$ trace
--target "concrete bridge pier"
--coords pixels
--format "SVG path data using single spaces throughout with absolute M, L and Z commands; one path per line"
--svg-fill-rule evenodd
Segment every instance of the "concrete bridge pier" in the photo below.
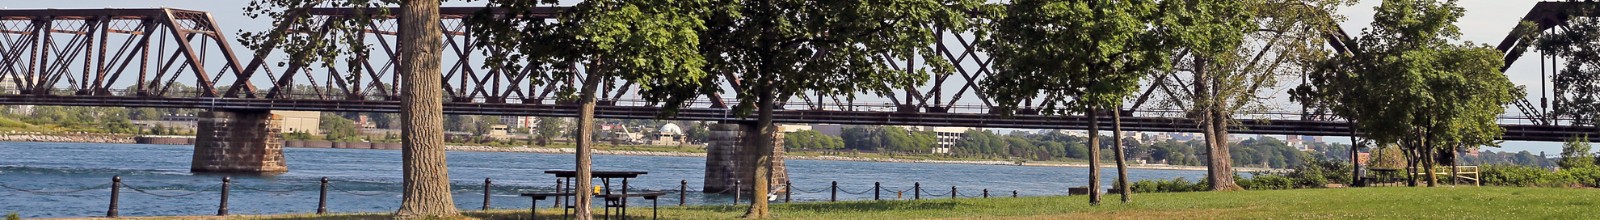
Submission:
M 755 134 L 759 134 L 758 126 L 733 123 L 717 123 L 709 126 L 710 134 L 707 150 L 705 177 L 703 191 L 710 193 L 716 193 L 720 192 L 733 193 L 732 187 L 739 186 L 738 192 L 749 192 L 754 181 L 754 174 L 749 171 L 754 164 L 755 156 Z M 772 180 L 768 189 L 778 189 L 774 193 L 781 193 L 789 189 L 781 186 L 788 180 L 784 159 L 783 134 L 779 133 L 774 143 Z
M 267 111 L 229 110 L 212 110 L 199 113 L 195 145 L 191 168 L 192 172 L 259 173 L 279 173 L 287 171 L 282 151 L 281 128 L 281 118 Z

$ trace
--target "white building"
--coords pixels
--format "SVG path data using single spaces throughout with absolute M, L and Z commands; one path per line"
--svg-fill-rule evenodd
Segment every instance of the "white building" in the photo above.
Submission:
M 502 116 L 500 119 L 502 124 L 506 125 L 510 128 L 516 128 L 531 129 L 537 126 L 538 121 L 538 117 L 528 116 Z
M 935 134 L 936 140 L 936 146 L 933 146 L 931 153 L 940 154 L 950 154 L 953 147 L 960 142 L 965 139 L 965 132 L 974 128 L 960 127 L 944 127 L 922 126 L 902 126 L 911 131 L 916 131 L 931 132 Z

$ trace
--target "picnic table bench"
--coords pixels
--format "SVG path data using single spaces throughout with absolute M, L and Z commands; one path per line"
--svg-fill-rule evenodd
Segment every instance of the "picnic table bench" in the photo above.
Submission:
M 655 191 L 617 194 L 597 194 L 593 197 L 600 198 L 604 201 L 604 218 L 609 219 L 610 212 L 611 208 L 617 208 L 621 217 L 627 219 L 627 206 L 626 199 L 630 197 L 634 197 L 646 199 L 652 201 L 652 219 L 658 219 L 658 201 L 659 197 L 666 195 L 667 192 Z M 533 198 L 530 208 L 530 215 L 533 219 L 537 219 L 537 202 L 552 197 L 557 199 L 575 195 L 571 193 L 549 192 L 525 192 L 520 195 Z M 563 207 L 563 217 L 570 216 L 568 211 L 576 207 L 570 204 Z

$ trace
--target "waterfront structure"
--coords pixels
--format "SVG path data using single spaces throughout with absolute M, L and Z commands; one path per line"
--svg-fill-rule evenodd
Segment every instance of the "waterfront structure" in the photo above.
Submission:
M 392 85 L 402 85 L 394 77 L 393 52 L 375 49 L 393 47 L 394 41 L 366 41 L 386 43 L 350 62 L 374 66 L 361 73 L 325 70 L 321 63 L 291 63 L 283 67 L 269 64 L 284 51 L 270 51 L 247 57 L 232 50 L 227 30 L 203 11 L 161 8 L 153 9 L 54 9 L 0 10 L 5 29 L 0 35 L 23 40 L 0 42 L 0 48 L 17 48 L 4 55 L 5 65 L 49 70 L 26 73 L 33 79 L 76 79 L 18 84 L 15 93 L 0 93 L 0 105 L 35 105 L 136 107 L 205 109 L 245 121 L 272 110 L 363 112 L 398 112 L 400 94 Z M 930 72 L 934 79 L 917 86 L 895 87 L 894 91 L 850 97 L 783 97 L 785 104 L 796 105 L 773 112 L 777 123 L 806 123 L 1038 129 L 1081 129 L 1087 126 L 1086 116 L 1041 115 L 1037 102 L 1014 109 L 999 109 L 992 98 L 965 91 L 984 91 L 978 82 L 992 70 L 968 40 L 944 41 L 931 47 L 966 59 L 954 59 L 954 71 Z M 557 100 L 552 89 L 569 86 L 571 82 L 518 82 L 517 71 L 488 71 L 499 67 L 444 64 L 451 67 L 440 74 L 449 87 L 443 110 L 448 114 L 572 117 L 579 110 Z M 1345 136 L 1352 133 L 1345 121 L 1325 114 L 1304 111 L 1281 118 L 1239 118 L 1234 134 Z M 1525 100 L 1515 104 L 1527 117 L 1501 121 L 1506 132 L 1502 140 L 1563 141 L 1579 135 L 1600 140 L 1600 130 L 1589 126 L 1564 125 Z M 624 98 L 638 97 L 636 82 L 606 81 L 595 111 L 598 118 L 650 118 L 659 117 L 663 106 Z M 461 64 L 481 63 L 481 48 L 472 47 L 464 23 L 483 8 L 471 7 L 441 7 L 443 30 L 449 37 L 443 43 L 461 48 L 444 52 Z M 1123 119 L 1124 131 L 1171 132 L 1198 132 L 1198 127 L 1192 120 L 1151 110 L 1141 101 L 1130 104 Z M 747 123 L 756 119 L 736 114 L 724 98 L 736 96 L 724 93 L 711 93 L 695 99 L 708 101 L 682 106 L 671 119 Z M 1595 5 L 1581 2 L 1539 2 L 1525 19 L 1546 30 L 1572 15 L 1564 10 Z M 351 9 L 320 8 L 306 11 L 323 22 L 339 22 L 358 13 Z M 352 36 L 320 36 L 368 39 L 392 39 L 397 32 L 391 26 L 371 25 L 375 28 Z M 1499 46 L 1510 65 L 1527 50 L 1512 50 L 1527 42 L 1510 37 Z M 565 7 L 541 7 L 523 15 L 553 18 Z M 34 59 L 35 54 L 82 50 L 85 56 L 62 56 L 58 59 Z M 1330 33 L 1330 49 L 1344 51 L 1346 40 L 1341 33 Z M 180 49 L 171 52 L 133 45 L 163 44 Z M 297 36 L 310 36 L 322 33 L 290 28 Z M 65 46 L 43 42 L 91 42 Z M 907 71 L 923 70 L 913 65 L 899 66 Z M 180 81 L 193 89 L 172 89 Z M 58 68 L 91 63 L 105 63 L 77 68 Z M 296 87 L 298 83 L 309 83 L 320 87 Z M 218 130 L 200 129 L 201 136 Z M 945 32 L 940 34 L 958 36 L 963 33 Z M 253 161 L 257 157 L 235 157 Z M 721 83 L 741 82 L 734 78 Z M 387 17 L 376 22 L 393 22 Z
M 277 116 L 281 121 L 281 128 L 284 133 L 296 132 L 312 134 L 321 134 L 320 125 L 320 120 L 321 112 L 313 111 L 297 111 L 277 110 L 269 112 Z

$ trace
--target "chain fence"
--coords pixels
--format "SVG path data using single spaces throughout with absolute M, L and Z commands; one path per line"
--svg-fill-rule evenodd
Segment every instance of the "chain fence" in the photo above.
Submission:
M 137 193 L 160 197 L 167 198 L 174 198 L 191 196 L 199 193 L 208 192 L 204 190 L 188 191 L 183 193 L 171 194 L 165 194 L 153 192 L 154 191 L 172 190 L 173 189 L 150 188 L 144 188 L 138 187 L 132 184 L 122 183 L 122 187 L 130 189 Z M 220 185 L 213 185 L 211 186 L 220 190 Z
M 89 187 L 74 189 L 65 190 L 59 191 L 48 191 L 48 189 L 42 189 L 34 190 L 18 188 L 7 185 L 3 183 L 0 183 L 0 188 L 12 190 L 37 195 L 53 195 L 70 194 L 88 191 L 93 190 L 105 189 L 109 189 L 110 183 L 103 184 Z

